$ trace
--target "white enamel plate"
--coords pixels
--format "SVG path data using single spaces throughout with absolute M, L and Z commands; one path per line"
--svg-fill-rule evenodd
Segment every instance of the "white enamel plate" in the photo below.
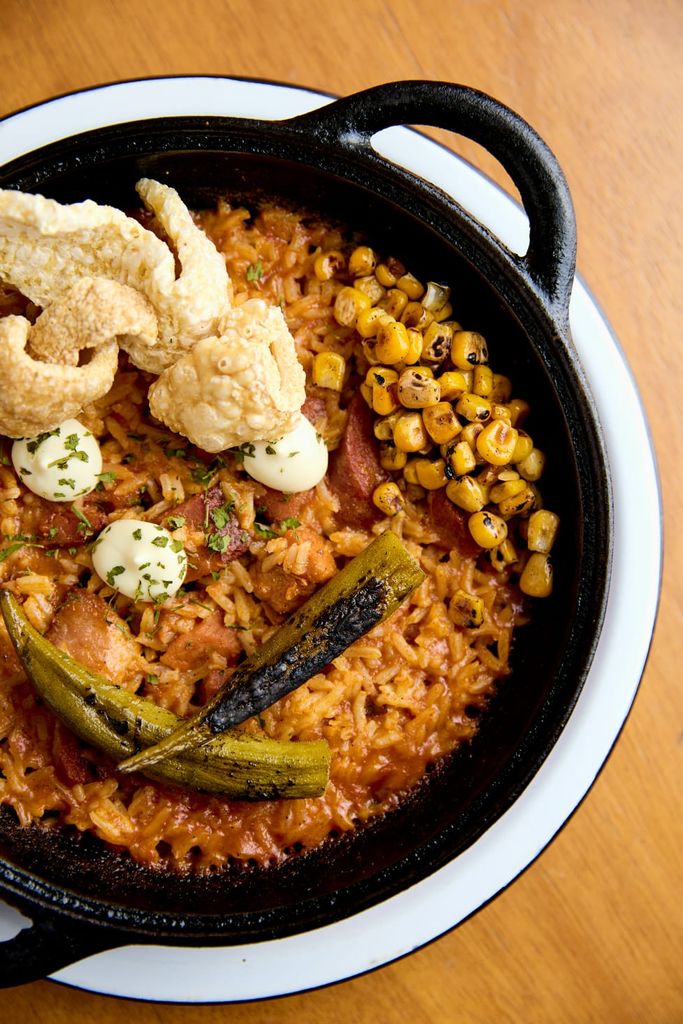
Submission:
M 645 418 L 631 374 L 610 327 L 582 280 L 575 280 L 570 319 L 576 348 L 591 386 L 604 431 L 613 477 L 614 509 L 614 563 L 606 618 L 593 664 L 572 716 L 546 761 L 514 805 L 472 845 L 442 869 L 407 890 L 359 914 L 320 929 L 274 941 L 220 948 L 126 947 L 102 953 L 55 973 L 53 979 L 99 993 L 144 999 L 194 1003 L 251 1000 L 290 993 L 342 980 L 402 957 L 457 925 L 511 882 L 546 846 L 587 792 L 608 755 L 632 704 L 648 652 L 658 601 L 661 552 L 660 504 L 656 469 Z M 117 84 L 62 97 L 0 121 L 0 165 L 29 151 L 72 134 L 140 118 L 179 115 L 225 115 L 279 119 L 312 110 L 330 101 L 321 94 L 277 84 L 217 78 L 171 78 Z M 381 154 L 443 188 L 517 253 L 526 250 L 528 231 L 525 213 L 492 182 L 460 158 L 412 130 L 400 127 L 380 132 L 372 142 Z M 0 939 L 11 938 L 25 921 L 15 912 L 0 902 Z

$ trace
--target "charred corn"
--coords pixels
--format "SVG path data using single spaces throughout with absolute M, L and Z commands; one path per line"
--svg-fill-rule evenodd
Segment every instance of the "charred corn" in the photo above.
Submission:
M 346 368 L 346 359 L 340 354 L 332 351 L 319 353 L 314 357 L 312 374 L 314 385 L 328 389 L 338 391 L 342 391 Z

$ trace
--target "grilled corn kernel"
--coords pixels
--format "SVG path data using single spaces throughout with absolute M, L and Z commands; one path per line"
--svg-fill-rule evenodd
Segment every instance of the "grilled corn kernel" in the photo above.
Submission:
M 450 400 L 458 398 L 469 389 L 463 373 L 459 371 L 447 371 L 438 378 L 440 383 L 442 400 Z
M 478 628 L 483 624 L 484 614 L 484 600 L 459 589 L 454 594 L 449 605 L 449 615 L 454 624 L 463 628 L 473 629 Z
M 423 337 L 422 360 L 439 366 L 446 360 L 450 352 L 452 337 L 452 331 L 449 325 L 433 322 L 425 329 Z
M 560 521 L 558 516 L 554 513 L 544 509 L 532 513 L 528 521 L 527 544 L 531 551 L 544 554 L 548 554 L 552 548 L 556 537 Z
M 403 291 L 397 288 L 393 288 L 388 290 L 384 296 L 377 303 L 378 307 L 383 309 L 393 317 L 399 319 L 408 302 L 408 298 Z
M 401 373 L 398 383 L 398 399 L 404 407 L 412 409 L 421 409 L 438 404 L 440 397 L 440 386 L 437 380 L 425 373 L 422 367 L 408 367 Z
M 358 315 L 355 326 L 356 330 L 363 339 L 367 339 L 375 336 L 381 324 L 385 322 L 390 322 L 392 318 L 386 311 L 378 307 L 370 307 L 361 311 Z
M 462 429 L 461 440 L 469 444 L 473 452 L 476 462 L 479 464 L 485 461 L 479 454 L 476 447 L 476 439 L 483 429 L 483 424 L 477 422 L 473 423 L 469 423 Z
M 433 441 L 439 445 L 446 444 L 454 439 L 461 431 L 462 427 L 454 413 L 452 406 L 447 402 L 440 401 L 434 405 L 423 409 L 423 421 L 426 429 Z
M 375 384 L 385 385 L 398 382 L 399 376 L 393 368 L 378 364 L 370 367 L 366 374 L 365 383 L 372 387 Z
M 511 422 L 513 426 L 523 423 L 530 413 L 530 408 L 529 403 L 522 399 L 513 399 L 507 403 L 509 407 L 511 416 Z
M 432 281 L 428 281 L 425 292 L 422 298 L 422 305 L 432 313 L 436 313 L 444 308 L 450 299 L 451 290 L 449 286 Z
M 353 287 L 348 286 L 341 289 L 336 298 L 334 308 L 334 315 L 338 324 L 351 327 L 355 325 L 358 316 L 364 309 L 368 309 L 371 304 L 370 298 L 361 291 Z
M 536 484 L 532 482 L 529 482 L 528 485 L 534 496 L 534 501 L 533 510 L 539 510 L 543 509 L 544 505 L 543 499 L 540 491 Z
M 397 389 L 398 375 L 395 370 L 381 365 L 370 366 L 366 376 L 365 383 L 372 388 L 372 403 L 374 411 L 382 416 L 388 416 L 399 408 Z
M 376 354 L 383 363 L 391 364 L 403 361 L 409 349 L 409 341 L 406 327 L 400 322 L 394 320 L 380 324 L 377 334 Z
M 416 460 L 416 471 L 418 483 L 426 490 L 436 490 L 446 486 L 448 482 L 446 475 L 446 461 L 442 458 L 437 460 L 421 459 Z
M 472 369 L 476 365 L 488 362 L 488 351 L 486 342 L 483 336 L 477 332 L 460 330 L 453 333 L 451 352 L 451 358 L 455 367 L 462 370 Z
M 367 361 L 371 366 L 379 364 L 381 362 L 377 356 L 376 351 L 376 340 L 373 336 L 363 341 L 362 346 L 363 353 Z
M 432 313 L 435 321 L 440 322 L 448 322 L 453 331 L 461 329 L 461 325 L 455 322 L 450 320 L 453 312 L 453 308 L 450 302 L 448 302 L 439 310 Z
M 468 528 L 473 539 L 481 548 L 488 549 L 498 546 L 507 538 L 507 526 L 504 520 L 489 511 L 477 511 L 468 518 Z
M 399 471 L 404 469 L 407 463 L 408 457 L 406 452 L 400 450 L 392 443 L 385 443 L 380 446 L 380 464 L 385 470 L 392 471 Z
M 406 326 L 420 331 L 424 331 L 434 319 L 433 315 L 418 302 L 410 301 L 403 310 L 400 319 Z
M 368 246 L 359 246 L 354 249 L 349 258 L 348 267 L 350 273 L 355 277 L 365 276 L 373 273 L 377 264 L 377 257 L 374 251 Z
M 532 439 L 528 434 L 518 429 L 518 435 L 516 444 L 510 462 L 514 464 L 522 462 L 531 452 L 534 446 Z
M 394 516 L 404 508 L 404 498 L 396 483 L 390 482 L 379 484 L 373 493 L 373 501 L 376 507 L 387 516 Z
M 397 411 L 387 416 L 374 421 L 373 428 L 374 436 L 381 441 L 393 441 L 393 429 L 402 412 Z
M 460 397 L 456 405 L 456 413 L 471 422 L 484 423 L 490 419 L 491 413 L 491 404 L 488 399 L 479 396 L 469 392 L 467 392 Z
M 335 352 L 321 352 L 314 356 L 312 374 L 313 381 L 317 386 L 337 391 L 342 390 L 346 367 L 346 360 L 342 355 Z
M 397 288 L 404 292 L 409 300 L 415 301 L 421 297 L 425 291 L 424 286 L 412 273 L 406 273 L 397 280 Z
M 362 292 L 369 298 L 372 305 L 378 304 L 386 295 L 386 291 L 379 283 L 373 274 L 368 276 L 356 278 L 353 287 Z
M 493 402 L 503 403 L 507 403 L 511 397 L 512 384 L 509 378 L 501 374 L 493 373 L 493 388 L 492 392 L 489 396 Z
M 491 487 L 490 494 L 490 500 L 496 504 L 508 498 L 513 497 L 528 489 L 525 481 L 518 478 L 512 480 L 502 481 Z
M 512 420 L 511 411 L 508 405 L 496 402 L 492 402 L 492 418 L 503 420 L 512 426 Z
M 537 502 L 533 491 L 527 486 L 521 491 L 498 502 L 498 510 L 501 516 L 508 517 L 515 515 L 521 515 L 532 510 Z
M 496 571 L 501 572 L 505 570 L 507 566 L 513 564 L 518 561 L 518 557 L 515 548 L 508 537 L 505 541 L 490 550 L 489 555 L 492 565 Z
M 345 265 L 345 260 L 344 256 L 340 251 L 332 250 L 327 252 L 319 254 L 314 261 L 314 272 L 317 279 L 322 282 L 332 279 L 335 275 L 344 269 Z
M 460 441 L 454 445 L 449 453 L 448 460 L 450 466 L 454 474 L 459 477 L 471 472 L 476 467 L 476 460 L 471 447 L 466 441 Z
M 401 450 L 410 453 L 418 452 L 429 444 L 429 438 L 425 429 L 422 418 L 419 412 L 413 412 L 402 415 L 395 424 L 393 435 L 394 444 Z
M 396 411 L 400 408 L 400 403 L 398 399 L 397 386 L 396 381 L 383 384 L 376 383 L 372 385 L 372 403 L 373 409 L 379 416 L 388 416 Z
M 467 512 L 474 513 L 482 509 L 486 502 L 486 497 L 480 484 L 476 478 L 469 476 L 464 476 L 457 480 L 451 481 L 446 486 L 447 497 L 457 506 Z
M 472 393 L 491 399 L 493 391 L 493 371 L 486 365 L 476 365 L 473 371 Z
M 545 464 L 545 454 L 537 448 L 532 448 L 531 452 L 521 461 L 517 464 L 517 468 L 521 476 L 528 481 L 536 482 L 542 475 Z
M 489 463 L 496 466 L 501 466 L 509 463 L 517 440 L 517 431 L 504 420 L 495 419 L 486 425 L 477 438 L 476 443 L 479 454 Z
M 418 482 L 416 466 L 418 461 L 417 459 L 409 459 L 403 469 L 403 475 L 406 482 L 407 483 L 413 486 L 417 486 Z
M 406 273 L 404 265 L 399 261 L 393 257 L 389 257 L 385 262 L 378 265 L 375 270 L 375 275 L 380 284 L 388 288 L 392 288 L 396 286 L 398 279 Z
M 408 329 L 409 348 L 404 360 L 407 365 L 413 365 L 421 359 L 423 340 L 421 333 L 413 329 Z
M 362 396 L 368 405 L 372 408 L 372 389 L 366 383 L 361 383 L 359 389 Z
M 552 593 L 553 575 L 552 565 L 547 554 L 533 552 L 530 556 L 520 576 L 519 584 L 522 592 L 530 596 L 541 598 L 547 597 Z

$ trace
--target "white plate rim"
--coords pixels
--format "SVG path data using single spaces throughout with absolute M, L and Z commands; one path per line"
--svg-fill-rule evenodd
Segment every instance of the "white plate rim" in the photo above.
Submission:
M 413 887 L 359 914 L 320 929 L 264 943 L 225 947 L 131 946 L 108 951 L 57 972 L 52 979 L 97 993 L 127 998 L 189 1003 L 236 1002 L 284 995 L 342 981 L 395 960 L 440 937 L 489 902 L 526 869 L 567 822 L 592 785 L 616 741 L 633 702 L 649 650 L 657 609 L 661 570 L 661 502 L 653 448 L 641 401 L 617 338 L 581 277 L 577 275 L 570 315 L 575 344 L 593 390 L 612 467 L 615 514 L 615 561 L 605 624 L 588 680 L 567 726 L 543 766 L 512 807 L 456 859 Z M 0 120 L 0 165 L 40 145 L 74 134 L 74 117 L 80 131 L 135 119 L 183 114 L 272 117 L 294 116 L 329 102 L 332 96 L 302 87 L 256 79 L 188 75 L 117 82 L 73 92 L 18 111 Z M 525 215 L 512 199 L 485 175 L 438 143 L 409 128 L 392 128 L 378 134 L 372 142 L 382 154 L 444 188 L 516 251 L 524 251 L 527 235 Z M 617 556 L 644 527 L 650 530 L 635 569 L 629 572 Z M 641 502 L 624 501 L 626 471 L 630 488 L 639 474 Z M 309 972 L 305 981 L 292 981 L 294 967 L 305 961 Z M 614 647 L 630 640 L 628 656 L 617 660 Z M 144 113 L 127 103 L 145 96 L 149 104 Z M 419 927 L 427 904 L 433 912 L 429 928 Z M 52 119 L 55 104 L 66 104 L 68 116 Z M 579 773 L 573 754 L 583 746 L 584 762 Z M 633 623 L 634 588 L 633 577 L 638 578 L 637 614 Z M 598 708 L 611 713 L 596 726 Z M 529 821 L 536 825 L 532 835 L 521 835 Z M 501 866 L 497 848 L 506 846 L 505 864 Z M 602 382 L 610 370 L 609 397 Z M 97 93 L 96 111 L 87 103 Z M 624 418 L 631 420 L 624 436 Z

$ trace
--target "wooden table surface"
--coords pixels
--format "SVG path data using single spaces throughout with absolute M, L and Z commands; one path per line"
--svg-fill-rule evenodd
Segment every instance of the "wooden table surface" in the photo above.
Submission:
M 552 146 L 567 174 L 578 212 L 580 269 L 604 307 L 626 351 L 647 407 L 659 455 L 668 525 L 664 590 L 654 646 L 635 707 L 612 757 L 582 807 L 547 851 L 512 887 L 459 929 L 401 962 L 329 989 L 267 1002 L 198 1009 L 111 1000 L 42 981 L 0 995 L 0 1020 L 57 1024 L 87 1019 L 109 1022 L 220 1022 L 405 1022 L 538 1022 L 671 1024 L 683 1021 L 683 891 L 681 771 L 683 708 L 683 532 L 678 502 L 683 502 L 682 203 L 683 4 L 678 0 L 420 0 L 345 0 L 192 0 L 0 0 L 0 114 L 68 90 L 117 79 L 174 73 L 210 73 L 264 77 L 342 93 L 398 78 L 452 79 L 490 92 L 524 115 Z M 464 143 L 459 150 L 504 182 L 495 162 Z

